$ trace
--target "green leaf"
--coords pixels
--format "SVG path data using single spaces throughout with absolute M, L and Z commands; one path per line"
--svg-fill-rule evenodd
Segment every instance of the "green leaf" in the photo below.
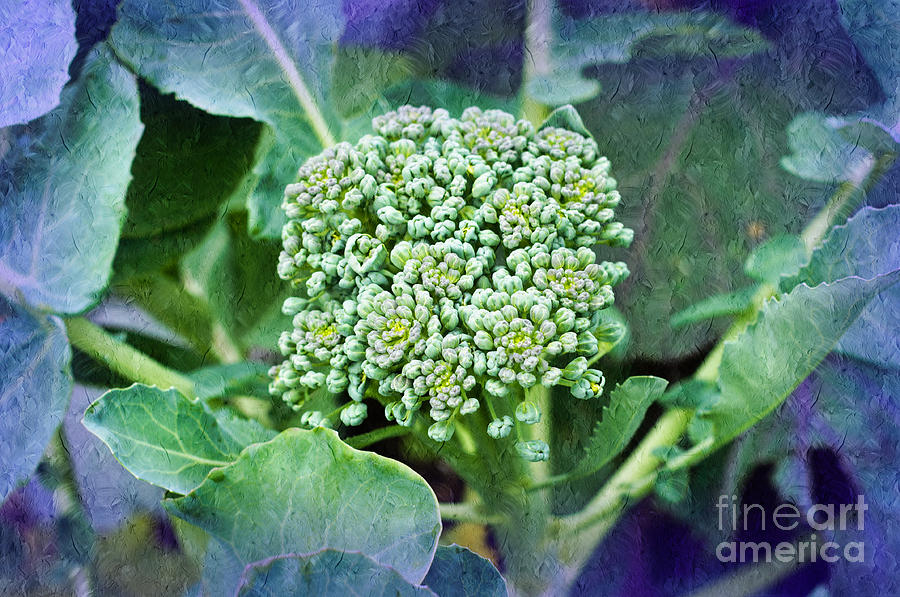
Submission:
M 342 5 L 335 0 L 312 6 L 292 0 L 261 2 L 254 0 L 228 0 L 211 5 L 207 3 L 172 2 L 148 4 L 142 0 L 126 0 L 119 8 L 119 17 L 110 37 L 118 55 L 155 86 L 213 114 L 252 118 L 269 125 L 274 132 L 274 145 L 257 168 L 260 179 L 248 202 L 252 234 L 277 239 L 285 220 L 280 208 L 284 187 L 295 179 L 297 169 L 305 159 L 344 138 L 344 125 L 337 108 L 344 102 L 334 96 L 335 47 L 344 27 Z
M 276 431 L 264 427 L 256 420 L 244 418 L 236 413 L 229 407 L 223 407 L 211 411 L 212 415 L 219 424 L 222 435 L 230 438 L 236 444 L 242 446 L 269 441 L 277 435 Z
M 900 270 L 869 280 L 856 277 L 849 277 L 811 288 L 804 284 L 778 299 L 770 300 L 763 308 L 756 323 L 734 340 L 726 343 L 718 376 L 721 398 L 702 416 L 714 424 L 714 448 L 724 445 L 763 418 L 780 404 L 803 381 L 834 347 L 840 338 L 853 323 L 873 297 L 900 280 Z
M 194 383 L 197 397 L 204 400 L 244 393 L 251 393 L 260 388 L 265 389 L 269 381 L 267 365 L 258 362 L 244 361 L 244 362 L 210 366 L 191 372 L 188 376 Z
M 417 584 L 423 579 L 433 556 L 441 526 L 436 498 L 425 481 L 403 464 L 371 453 L 356 451 L 340 441 L 335 431 L 319 428 L 311 430 L 287 429 L 270 442 L 248 446 L 233 465 L 218 470 L 186 497 L 165 502 L 170 512 L 205 530 L 229 547 L 240 560 L 246 564 L 284 553 L 307 553 L 329 548 L 348 551 L 359 551 L 396 570 L 409 581 Z
M 137 88 L 134 76 L 114 61 L 107 48 L 101 47 L 91 53 L 78 81 L 62 91 L 61 106 L 29 125 L 12 129 L 19 138 L 0 163 L 0 290 L 12 298 L 20 295 L 33 306 L 67 314 L 82 312 L 94 304 L 107 284 L 124 214 L 124 197 L 130 178 L 129 170 L 142 129 L 139 121 Z
M 788 171 L 797 176 L 808 180 L 832 183 L 847 181 L 860 182 L 860 177 L 868 172 L 875 157 L 886 152 L 898 152 L 898 145 L 891 135 L 875 122 L 834 117 L 818 112 L 808 112 L 799 115 L 792 120 L 787 129 L 788 141 L 792 153 L 782 158 L 781 165 Z
M 852 275 L 869 278 L 900 269 L 900 205 L 892 205 L 881 209 L 866 207 L 849 219 L 845 225 L 833 228 L 821 246 L 813 254 L 810 261 L 796 277 L 785 281 L 783 287 L 790 287 L 802 281 L 810 285 L 822 282 L 832 282 L 840 278 Z M 900 367 L 900 342 L 895 325 L 900 318 L 900 287 L 895 286 L 884 291 L 869 304 L 858 320 L 843 337 L 838 346 L 838 351 L 872 363 Z
M 573 478 L 589 475 L 599 470 L 619 454 L 627 445 L 640 425 L 650 405 L 662 397 L 668 384 L 667 380 L 650 376 L 635 376 L 627 379 L 612 391 L 609 398 L 610 404 L 603 409 L 602 419 L 597 424 L 586 448 L 586 453 L 579 463 L 567 476 Z
M 757 286 L 750 286 L 730 293 L 718 294 L 712 296 L 688 307 L 676 313 L 671 317 L 670 326 L 676 328 L 693 323 L 719 317 L 737 315 L 751 307 L 753 298 L 757 290 Z
M 642 12 L 610 14 L 595 18 L 579 20 L 565 16 L 560 10 L 554 8 L 552 16 L 553 39 L 549 40 L 550 64 L 547 75 L 535 77 L 528 82 L 527 93 L 537 101 L 550 106 L 584 102 L 596 96 L 602 87 L 596 80 L 585 78 L 582 74 L 587 67 L 607 63 L 627 63 L 640 47 L 642 56 L 661 55 L 733 57 L 744 56 L 763 50 L 767 45 L 759 33 L 733 24 L 723 17 L 711 13 L 693 12 L 680 13 L 668 12 Z
M 244 572 L 237 594 L 242 597 L 278 597 L 288 595 L 314 595 L 318 597 L 342 597 L 357 594 L 363 589 L 367 595 L 378 595 L 396 597 L 436 597 L 435 593 L 425 587 L 414 586 L 395 571 L 378 563 L 364 554 L 327 549 L 307 555 L 280 555 L 248 565 Z
M 505 580 L 491 562 L 461 546 L 453 544 L 449 546 L 439 546 L 430 569 L 422 583 L 441 597 L 506 597 L 508 593 Z
M 287 284 L 279 279 L 275 272 L 280 245 L 274 241 L 252 239 L 247 232 L 246 215 L 242 213 L 230 213 L 217 222 L 214 228 L 199 246 L 183 258 L 181 266 L 187 288 L 208 304 L 211 313 L 238 345 L 244 348 L 255 345 L 274 347 L 281 331 L 290 327 L 290 318 L 280 313 L 281 305 L 290 292 Z
M 29 121 L 44 114 L 59 104 L 61 90 L 69 78 L 68 67 L 77 50 L 75 35 L 75 16 L 70 0 L 35 0 L 28 2 L 17 2 L 3 3 L 3 58 L 0 62 L 0 128 Z
M 592 134 L 586 129 L 582 120 L 576 109 L 571 105 L 565 105 L 555 109 L 551 112 L 540 126 L 538 130 L 550 127 L 564 128 L 579 133 L 584 136 L 589 138 L 593 138 Z
M 776 284 L 782 276 L 793 275 L 801 268 L 808 258 L 806 247 L 800 237 L 795 235 L 779 235 L 767 241 L 753 250 L 745 263 L 745 273 L 754 280 Z
M 69 370 L 71 353 L 62 322 L 56 317 L 31 314 L 10 304 L 0 297 L 0 463 L 0 504 L 10 492 L 33 472 L 66 411 L 72 387 L 72 378 Z
M 202 403 L 192 401 L 173 389 L 167 390 L 136 384 L 128 388 L 109 390 L 85 411 L 83 424 L 105 443 L 120 462 L 136 477 L 174 492 L 183 494 L 198 486 L 213 468 L 227 465 L 235 461 L 249 438 L 245 428 L 229 429 L 229 419 L 215 417 Z M 264 435 L 253 439 L 259 441 L 266 439 Z
M 670 504 L 677 504 L 682 502 L 688 497 L 690 489 L 690 478 L 686 469 L 673 470 L 663 469 L 659 474 L 654 485 L 654 491 L 657 497 Z
M 143 83 L 140 87 L 141 119 L 145 126 L 132 167 L 133 178 L 126 196 L 128 215 L 122 230 L 122 238 L 147 238 L 179 230 L 213 217 L 224 202 L 238 193 L 236 200 L 243 204 L 256 181 L 252 171 L 256 158 L 257 147 L 264 140 L 263 125 L 253 120 L 213 116 L 171 96 L 161 94 L 149 85 Z

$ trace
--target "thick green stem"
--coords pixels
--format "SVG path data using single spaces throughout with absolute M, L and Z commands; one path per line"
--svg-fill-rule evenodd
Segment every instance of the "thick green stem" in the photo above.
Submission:
M 473 523 L 484 525 L 492 525 L 500 523 L 506 520 L 500 515 L 493 515 L 485 513 L 480 509 L 477 503 L 466 502 L 460 503 L 440 503 L 440 512 L 443 520 L 448 520 Z
M 79 317 L 66 320 L 67 335 L 72 344 L 113 371 L 133 381 L 149 385 L 154 385 L 162 389 L 174 388 L 189 398 L 196 398 L 194 383 L 183 375 L 164 366 L 127 344 L 116 339 L 104 330 L 86 319 Z
M 684 433 L 693 414 L 689 409 L 673 409 L 663 415 L 597 495 L 580 512 L 561 518 L 560 529 L 565 533 L 577 533 L 603 520 L 622 508 L 624 501 L 631 496 L 642 496 L 652 488 L 652 478 L 648 477 L 664 462 L 654 452 L 661 447 L 674 445 Z
M 386 427 L 380 428 L 360 435 L 349 437 L 344 440 L 350 446 L 357 449 L 362 449 L 369 446 L 384 440 L 409 434 L 411 429 L 397 425 L 391 425 Z

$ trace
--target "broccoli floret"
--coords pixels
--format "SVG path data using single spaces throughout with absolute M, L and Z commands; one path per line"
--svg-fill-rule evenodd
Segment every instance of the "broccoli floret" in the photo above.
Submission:
M 624 263 L 597 262 L 595 251 L 601 245 L 629 245 L 633 234 L 613 217 L 621 197 L 593 138 L 559 127 L 536 128 L 502 111 L 468 108 L 457 120 L 444 110 L 406 106 L 374 119 L 373 131 L 353 145 L 343 142 L 308 160 L 299 170 L 297 182 L 287 186 L 282 206 L 289 219 L 283 230 L 278 272 L 297 292 L 282 309 L 293 318 L 293 329 L 283 333 L 278 344 L 286 360 L 271 370 L 270 391 L 299 410 L 314 393 L 347 394 L 351 401 L 340 413 L 341 423 L 357 426 L 368 414 L 363 399 L 373 398 L 383 403 L 387 419 L 409 426 L 421 415 L 430 419 L 429 436 L 437 442 L 451 439 L 455 423 L 487 402 L 493 418 L 486 431 L 497 440 L 508 437 L 515 421 L 532 425 L 541 419 L 540 407 L 525 396 L 531 387 L 566 385 L 578 399 L 596 398 L 603 392 L 603 373 L 589 368 L 586 357 L 597 354 L 600 311 L 613 303 L 613 286 L 629 274 Z M 534 461 L 547 458 L 546 443 L 533 441 L 516 444 L 521 457 Z M 305 425 L 333 425 L 319 412 L 304 414 Z

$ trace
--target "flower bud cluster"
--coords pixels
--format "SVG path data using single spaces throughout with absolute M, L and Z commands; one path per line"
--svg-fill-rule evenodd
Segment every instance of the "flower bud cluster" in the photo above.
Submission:
M 629 273 L 623 263 L 598 262 L 594 251 L 601 245 L 628 245 L 633 234 L 613 218 L 621 197 L 593 138 L 559 127 L 536 127 L 501 111 L 470 108 L 454 119 L 446 110 L 406 106 L 373 120 L 374 133 L 353 144 L 341 143 L 308 160 L 299 170 L 297 181 L 287 186 L 282 207 L 288 217 L 277 273 L 292 284 L 296 295 L 285 302 L 284 312 L 293 317 L 293 329 L 283 333 L 278 345 L 286 360 L 272 369 L 270 390 L 299 410 L 314 393 L 346 394 L 352 402 L 339 413 L 342 424 L 357 425 L 367 416 L 364 399 L 375 398 L 384 406 L 387 419 L 409 426 L 421 415 L 431 420 L 429 435 L 437 442 L 451 439 L 457 422 L 487 402 L 493 416 L 486 432 L 497 440 L 509 436 L 515 424 L 535 424 L 542 416 L 539 405 L 525 398 L 528 388 L 567 385 L 577 398 L 595 398 L 603 392 L 603 374 L 588 367 L 586 358 L 598 352 L 599 312 L 613 303 L 613 287 Z M 517 449 L 527 460 L 546 459 L 546 445 L 523 442 Z M 317 413 L 306 417 L 308 425 L 334 424 Z

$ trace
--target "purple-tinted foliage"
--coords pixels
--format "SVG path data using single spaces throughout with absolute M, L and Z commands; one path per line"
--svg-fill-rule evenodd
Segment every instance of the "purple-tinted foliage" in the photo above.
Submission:
M 27 484 L 19 488 L 9 495 L 5 502 L 0 505 L 0 525 L 12 525 L 22 529 L 35 527 L 51 523 L 55 516 L 54 505 L 52 492 L 47 489 L 36 477 L 32 477 Z
M 670 516 L 654 508 L 651 500 L 644 500 L 626 513 L 595 553 L 572 589 L 570 596 L 604 596 L 657 597 L 682 594 L 698 588 L 721 573 L 723 565 L 716 561 L 714 551 L 692 534 L 689 527 Z
M 441 5 L 441 0 L 345 0 L 343 4 L 344 13 L 347 20 L 346 27 L 341 39 L 342 44 L 353 46 L 374 47 L 389 50 L 407 50 L 416 42 L 430 19 Z
M 474 48 L 463 51 L 444 69 L 443 74 L 449 79 L 466 84 L 481 91 L 496 95 L 508 96 L 516 93 L 521 83 L 524 46 L 521 42 L 510 42 L 503 44 Z
M 716 556 L 716 544 L 702 540 L 689 526 L 654 507 L 653 500 L 643 501 L 625 514 L 594 554 L 570 593 L 572 597 L 594 597 L 627 595 L 631 597 L 674 597 L 698 590 L 740 570 L 746 563 L 720 562 Z M 728 533 L 730 521 L 725 516 L 723 541 L 766 542 L 771 544 L 798 539 L 808 528 L 785 531 L 773 526 L 771 519 L 763 521 L 758 508 L 749 508 L 746 521 L 739 519 L 737 532 Z M 805 565 L 766 591 L 765 596 L 804 597 L 829 578 L 829 567 L 820 561 Z M 762 466 L 748 478 L 738 504 L 738 512 L 743 512 L 744 505 L 758 504 L 769 514 L 786 502 L 771 481 L 772 466 Z M 710 503 L 690 523 L 717 529 L 719 522 L 715 503 Z

